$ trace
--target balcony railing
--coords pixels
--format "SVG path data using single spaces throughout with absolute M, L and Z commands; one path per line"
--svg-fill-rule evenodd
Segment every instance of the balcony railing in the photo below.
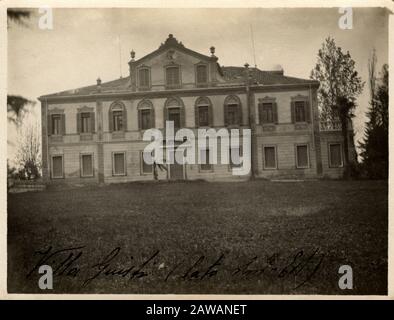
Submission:
M 337 121 L 320 121 L 320 131 L 341 131 L 342 127 L 341 123 L 338 119 Z M 352 130 L 352 121 L 349 121 L 348 124 L 348 130 Z

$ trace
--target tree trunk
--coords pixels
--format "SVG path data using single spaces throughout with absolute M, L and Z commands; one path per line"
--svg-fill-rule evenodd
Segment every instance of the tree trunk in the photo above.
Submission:
M 349 151 L 348 132 L 348 122 L 347 115 L 343 114 L 341 114 L 341 129 L 343 138 L 344 156 L 344 167 L 343 178 L 347 180 L 350 176 L 349 159 Z

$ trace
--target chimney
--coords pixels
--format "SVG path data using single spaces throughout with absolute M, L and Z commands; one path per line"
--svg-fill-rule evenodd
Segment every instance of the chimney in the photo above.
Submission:
M 130 85 L 132 89 L 132 91 L 135 91 L 136 89 L 136 78 L 135 71 L 136 73 L 135 66 L 135 52 L 133 49 L 130 53 L 131 60 L 128 62 L 129 66 L 129 67 Z
M 97 91 L 100 92 L 101 90 L 101 80 L 99 76 L 96 81 L 97 81 Z

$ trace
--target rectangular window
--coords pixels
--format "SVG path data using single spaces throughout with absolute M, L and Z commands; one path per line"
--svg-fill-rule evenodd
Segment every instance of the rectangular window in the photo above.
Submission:
M 297 168 L 307 168 L 309 167 L 309 163 L 308 146 L 306 145 L 297 145 L 296 148 L 296 160 Z
M 211 171 L 213 168 L 213 166 L 210 162 L 210 153 L 209 149 L 205 149 L 200 150 L 200 157 L 201 161 L 200 168 L 201 171 Z
M 83 133 L 87 133 L 91 132 L 91 122 L 90 113 L 88 112 L 84 113 L 81 113 L 81 132 Z
M 333 144 L 329 144 L 329 157 L 330 167 L 339 168 L 337 167 L 342 167 L 343 163 L 342 157 L 342 153 L 341 144 L 337 143 L 331 143 Z
M 178 108 L 172 108 L 168 109 L 168 120 L 174 122 L 174 128 L 180 128 L 180 109 Z
M 92 154 L 82 154 L 81 157 L 81 176 L 84 177 L 92 177 L 93 175 L 93 158 Z
M 150 82 L 149 69 L 145 69 L 147 68 L 143 69 L 140 69 L 138 74 L 139 80 L 139 87 L 142 88 L 149 88 L 150 86 Z
M 273 109 L 273 104 L 271 103 L 264 103 L 260 104 L 260 122 L 261 124 L 266 123 L 272 123 L 274 122 Z
M 238 109 L 238 104 L 231 104 L 227 105 L 227 121 L 228 125 L 234 125 L 239 124 Z
M 276 147 L 274 146 L 266 146 L 262 149 L 264 149 L 264 169 L 275 169 L 277 168 L 276 153 Z
M 147 164 L 144 160 L 144 152 L 141 152 L 141 153 L 142 173 L 145 174 L 151 174 L 153 171 L 153 165 L 151 164 Z M 148 152 L 148 156 L 150 153 L 152 156 L 152 153 Z
M 61 133 L 61 115 L 59 114 L 55 114 L 51 116 L 52 120 L 52 135 L 60 135 Z
M 63 178 L 63 157 L 62 155 L 60 156 L 53 156 L 52 159 L 52 178 Z
M 197 84 L 206 84 L 208 81 L 207 70 L 207 66 L 203 65 L 199 65 L 196 67 L 197 75 Z
M 208 126 L 209 124 L 209 117 L 208 106 L 199 106 L 198 108 L 199 126 Z
M 144 130 L 152 128 L 151 123 L 151 110 L 147 109 L 142 109 L 144 110 L 140 110 L 141 122 L 141 129 Z
M 304 122 L 306 121 L 305 106 L 305 102 L 303 101 L 296 101 L 295 104 L 295 121 L 298 122 Z
M 242 164 L 241 159 L 241 148 L 233 147 L 229 149 L 229 160 L 230 168 L 237 168 L 241 167 Z
M 113 130 L 116 131 L 122 131 L 123 127 L 123 112 L 121 111 L 113 111 Z
M 179 68 L 180 67 L 167 67 L 166 70 L 166 82 L 167 86 L 171 87 L 175 87 L 180 85 Z
M 118 153 L 113 153 L 113 175 L 124 175 L 126 174 L 125 157 L 125 153 L 123 152 L 116 152 Z

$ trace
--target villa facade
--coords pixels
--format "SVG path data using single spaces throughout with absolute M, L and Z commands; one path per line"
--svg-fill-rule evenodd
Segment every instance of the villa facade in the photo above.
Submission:
M 252 176 L 271 179 L 285 177 L 299 178 L 336 177 L 342 176 L 344 152 L 340 126 L 320 123 L 317 102 L 317 90 L 319 85 L 316 81 L 285 76 L 283 71 L 264 71 L 256 68 L 219 66 L 214 47 L 210 47 L 210 55 L 204 55 L 187 48 L 170 34 L 165 42 L 156 50 L 137 60 L 133 51 L 129 65 L 129 76 L 108 82 L 102 82 L 98 79 L 96 85 L 41 96 L 42 124 L 42 150 L 43 178 L 49 182 L 95 182 L 102 183 L 150 180 L 155 179 L 153 166 L 143 162 L 143 150 L 149 142 L 143 140 L 143 133 L 150 128 L 158 128 L 164 132 L 166 121 L 173 121 L 175 128 L 187 128 L 196 133 L 199 128 L 228 129 L 238 128 L 242 134 L 246 128 L 251 130 L 251 147 L 252 169 L 248 175 L 234 176 L 231 169 L 237 164 L 186 163 L 161 166 L 157 171 L 157 179 L 162 180 L 193 179 L 216 180 L 238 180 L 247 179 Z M 190 142 L 196 146 L 196 156 L 203 156 L 209 159 L 211 150 L 207 147 L 199 151 L 197 139 Z M 350 154 L 349 158 L 354 160 L 354 147 L 350 130 Z M 241 147 L 228 152 L 243 155 Z

